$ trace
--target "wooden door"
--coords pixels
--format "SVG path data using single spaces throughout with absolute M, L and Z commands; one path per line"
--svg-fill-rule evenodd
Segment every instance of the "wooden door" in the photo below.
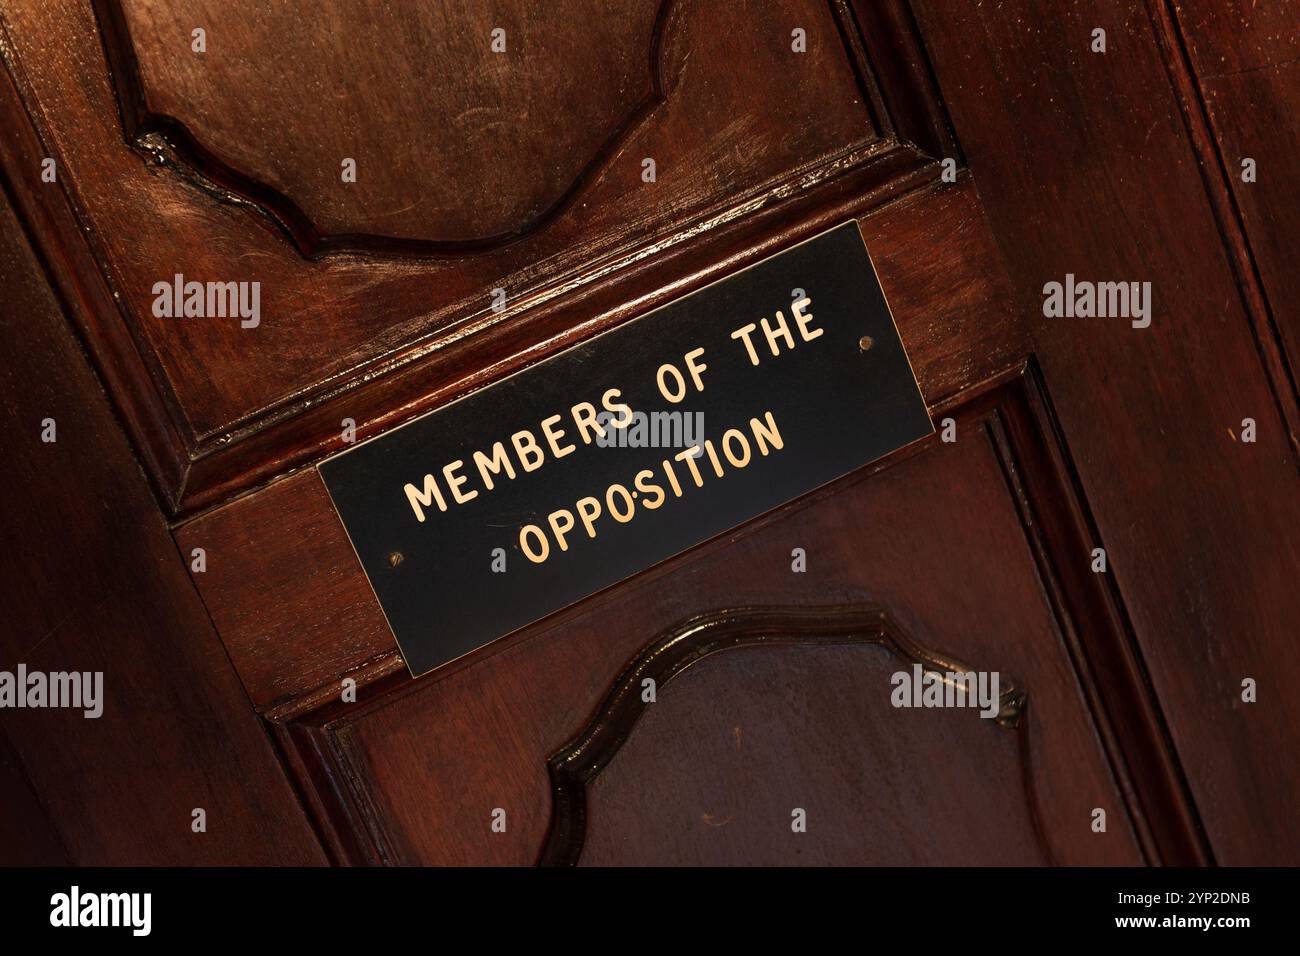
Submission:
M 1283 39 L 1295 5 L 1124 2 L 960 4 L 930 0 L 641 0 L 474 4 L 178 0 L 3 0 L 6 347 L 6 446 L 21 492 L 4 520 L 8 660 L 51 669 L 99 664 L 111 691 L 101 724 L 50 714 L 5 715 L 4 777 L 13 781 L 18 860 L 424 864 L 1112 864 L 1297 862 L 1300 775 L 1284 760 L 1300 738 L 1293 639 L 1300 612 L 1293 272 L 1294 58 Z M 421 677 L 412 679 L 317 471 L 321 460 L 841 223 L 857 220 L 937 430 L 934 435 Z M 1003 674 L 999 717 L 892 706 L 891 675 L 914 664 Z M 1146 315 L 1056 314 L 1047 289 L 1074 281 L 1149 284 Z M 259 291 L 214 315 L 173 314 L 168 287 L 191 280 Z M 211 841 L 190 826 L 199 806 L 226 829 Z M 43 419 L 63 421 L 57 445 L 39 443 Z

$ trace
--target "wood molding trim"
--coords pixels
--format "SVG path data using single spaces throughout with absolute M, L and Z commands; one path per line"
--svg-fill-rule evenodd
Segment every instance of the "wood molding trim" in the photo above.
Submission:
M 314 259 L 334 253 L 363 253 L 419 257 L 456 256 L 500 248 L 545 227 L 569 207 L 589 181 L 665 97 L 662 57 L 663 41 L 678 0 L 661 0 L 648 45 L 649 91 L 608 136 L 567 188 L 548 206 L 510 231 L 471 240 L 421 239 L 356 232 L 330 234 L 321 230 L 291 197 L 220 159 L 181 119 L 151 110 L 121 0 L 92 0 L 115 86 L 126 140 L 151 161 L 178 169 L 229 201 L 247 203 L 275 222 L 304 257 Z
M 582 852 L 586 829 L 588 784 L 607 766 L 627 740 L 647 705 L 641 700 L 643 681 L 649 679 L 660 690 L 684 671 L 718 653 L 743 647 L 818 644 L 880 645 L 906 664 L 919 664 L 928 673 L 946 674 L 973 672 L 972 666 L 915 644 L 879 605 L 866 604 L 820 607 L 741 607 L 710 612 L 686 621 L 650 643 L 620 676 L 590 724 L 547 761 L 553 798 L 551 826 L 538 863 L 543 866 L 576 865 Z M 1017 733 L 1022 771 L 1023 796 L 1046 864 L 1053 863 L 1051 848 L 1042 829 L 1027 742 L 1027 693 L 1009 681 L 1001 692 L 995 724 Z
M 5 22 L 1 46 L 8 75 L 0 90 L 0 111 L 15 134 L 0 150 L 23 221 L 46 245 L 40 252 L 104 378 L 169 515 L 189 517 L 339 450 L 339 421 L 346 416 L 357 421 L 359 438 L 366 438 L 678 295 L 770 252 L 774 243 L 795 242 L 850 216 L 858 216 L 939 180 L 938 153 L 960 157 L 909 8 L 902 0 L 856 7 L 843 0 L 829 0 L 829 8 L 872 121 L 861 142 L 738 193 L 721 206 L 694 211 L 661 235 L 632 235 L 550 270 L 542 281 L 520 279 L 519 292 L 499 314 L 474 300 L 412 317 L 386 335 L 393 347 L 213 427 L 192 425 L 184 394 L 173 388 L 152 348 L 131 318 L 112 266 L 73 185 L 39 183 L 40 160 L 52 156 L 65 169 L 50 122 L 34 93 Z M 413 247 L 395 250 L 383 237 L 312 237 L 311 230 L 280 202 L 201 157 L 194 141 L 193 160 L 178 164 L 213 202 L 253 206 L 256 199 L 304 251 L 322 256 L 332 249 L 381 258 L 395 251 L 404 258 L 434 262 L 454 253 Z M 119 0 L 96 0 L 95 7 L 128 142 L 144 146 L 146 160 L 185 159 L 187 135 L 179 125 L 150 117 L 121 23 Z M 530 232 L 543 235 L 563 203 L 516 235 L 485 240 L 509 244 Z M 671 3 L 660 10 L 661 30 L 669 26 Z
M 1272 307 L 1267 296 L 1242 213 L 1230 185 L 1228 168 L 1212 130 L 1202 86 L 1192 65 L 1177 14 L 1170 0 L 1148 0 L 1148 9 L 1173 92 L 1180 107 L 1190 143 L 1198 159 L 1197 167 L 1222 237 L 1222 243 L 1240 293 L 1243 311 L 1248 316 L 1262 365 L 1280 415 L 1286 426 L 1298 472 L 1300 468 L 1300 390 L 1294 365 L 1297 357 L 1289 355 Z

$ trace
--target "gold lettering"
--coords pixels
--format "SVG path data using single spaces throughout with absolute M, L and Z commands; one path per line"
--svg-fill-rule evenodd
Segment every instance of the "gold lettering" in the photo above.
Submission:
M 625 523 L 631 520 L 634 515 L 635 506 L 631 495 L 626 487 L 617 483 L 610 486 L 607 490 L 605 498 L 607 511 L 620 523 Z M 615 504 L 615 497 L 621 495 L 625 511 L 621 512 Z
M 404 486 L 404 490 L 419 522 L 423 523 L 425 519 L 425 514 L 423 509 L 428 507 L 436 500 L 439 510 L 446 512 L 447 505 L 437 485 L 435 477 L 431 474 L 425 474 L 423 489 L 418 489 L 414 484 L 408 483 Z
M 494 483 L 490 474 L 499 474 L 504 469 L 507 475 L 512 481 L 515 477 L 515 472 L 503 442 L 498 441 L 493 446 L 491 459 L 480 451 L 475 451 L 473 456 L 474 460 L 486 489 L 490 491 L 494 488 Z
M 768 453 L 768 441 L 778 450 L 783 449 L 783 441 L 772 414 L 769 410 L 765 412 L 766 428 L 758 418 L 752 418 L 749 423 L 759 447 L 760 454 L 765 457 Z
M 543 464 L 545 457 L 532 433 L 526 429 L 512 435 L 511 439 L 525 472 L 533 472 Z M 530 455 L 533 459 L 530 464 Z
M 649 497 L 642 503 L 647 510 L 654 510 L 661 506 L 666 496 L 661 486 L 653 483 L 648 479 L 653 478 L 653 471 L 646 469 L 637 473 L 635 480 L 635 486 L 638 492 L 647 496 L 654 495 L 653 503 Z
M 576 450 L 576 446 L 570 444 L 562 447 L 559 443 L 565 433 L 563 429 L 552 427 L 561 420 L 562 416 L 557 414 L 542 421 L 541 426 L 556 460 L 562 458 Z
M 601 507 L 598 500 L 590 496 L 579 500 L 576 505 L 590 539 L 595 537 L 594 521 L 601 513 Z
M 549 544 L 543 531 L 537 525 L 529 524 L 521 528 L 519 537 L 521 548 L 528 559 L 534 563 L 543 563 L 549 555 Z M 535 537 L 540 546 L 540 551 L 535 553 L 529 545 L 530 535 Z
M 774 328 L 765 317 L 760 321 L 772 356 L 778 356 L 780 351 L 777 345 L 777 340 L 784 340 L 788 349 L 792 349 L 795 344 L 793 336 L 781 311 L 775 312 L 777 323 Z
M 551 513 L 548 517 L 549 522 L 557 543 L 562 551 L 567 551 L 566 534 L 573 529 L 575 522 L 573 514 L 564 508 Z
M 702 392 L 704 389 L 701 376 L 702 372 L 707 370 L 708 366 L 702 362 L 697 364 L 696 360 L 706 352 L 703 348 L 697 348 L 685 354 L 685 362 L 697 391 Z
M 658 368 L 657 377 L 658 388 L 661 394 L 668 402 L 676 404 L 684 399 L 686 392 L 685 380 L 678 369 L 670 363 L 665 363 Z M 670 373 L 675 381 L 675 388 L 670 392 L 669 387 L 665 380 L 665 373 Z
M 728 460 L 734 467 L 743 468 L 749 463 L 751 456 L 749 443 L 742 432 L 735 429 L 729 429 L 724 433 L 722 441 L 723 450 Z M 738 441 L 743 451 L 743 457 L 734 453 L 731 448 L 733 439 Z
M 605 428 L 598 422 L 595 406 L 588 402 L 582 402 L 573 406 L 571 411 L 582 440 L 585 444 L 591 444 L 592 439 L 589 434 L 589 430 L 596 430 L 599 438 L 603 438 L 606 432 Z
M 793 303 L 792 308 L 794 317 L 799 328 L 802 339 L 807 342 L 819 337 L 824 333 L 824 329 L 809 329 L 808 325 L 814 317 L 811 313 L 804 313 L 803 309 L 811 303 L 810 299 L 806 297 Z
M 463 460 L 458 459 L 443 467 L 443 475 L 457 503 L 466 503 L 479 495 L 477 489 L 465 494 L 460 491 L 460 487 L 469 481 L 465 475 L 454 475 L 453 473 L 464 465 Z
M 633 410 L 628 404 L 617 402 L 611 402 L 611 398 L 618 399 L 621 395 L 621 389 L 613 388 L 607 390 L 602 397 L 602 404 L 606 411 L 612 414 L 622 414 L 621 419 L 611 421 L 610 426 L 619 429 L 624 429 L 633 419 Z
M 703 482 L 702 477 L 695 463 L 695 456 L 701 452 L 701 448 L 697 445 L 681 451 L 673 458 L 678 461 L 684 461 L 687 465 L 692 475 L 696 487 L 702 487 Z
M 678 481 L 670 460 L 666 459 L 662 462 L 665 473 L 675 497 L 681 497 L 683 493 L 682 488 Z
M 760 362 L 755 348 L 750 338 L 751 333 L 757 329 L 757 325 L 751 322 L 739 329 L 732 332 L 730 337 L 733 339 L 742 339 L 752 365 L 757 366 Z
M 717 477 L 723 477 L 723 470 L 715 448 L 710 440 L 704 441 L 704 449 L 711 462 Z

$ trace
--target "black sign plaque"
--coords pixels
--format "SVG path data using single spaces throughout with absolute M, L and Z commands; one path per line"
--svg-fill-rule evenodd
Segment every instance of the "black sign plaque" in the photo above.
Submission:
M 413 675 L 428 671 L 817 488 L 934 431 L 856 221 L 848 222 L 322 462 L 319 471 Z

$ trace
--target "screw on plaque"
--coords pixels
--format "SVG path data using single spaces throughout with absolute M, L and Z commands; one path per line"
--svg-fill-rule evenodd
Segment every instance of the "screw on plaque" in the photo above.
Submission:
M 872 348 L 874 341 L 871 336 L 862 336 L 859 341 L 859 345 L 860 351 L 865 352 Z
M 399 551 L 393 551 L 388 556 L 388 562 L 391 568 L 396 568 L 404 561 L 404 555 Z

